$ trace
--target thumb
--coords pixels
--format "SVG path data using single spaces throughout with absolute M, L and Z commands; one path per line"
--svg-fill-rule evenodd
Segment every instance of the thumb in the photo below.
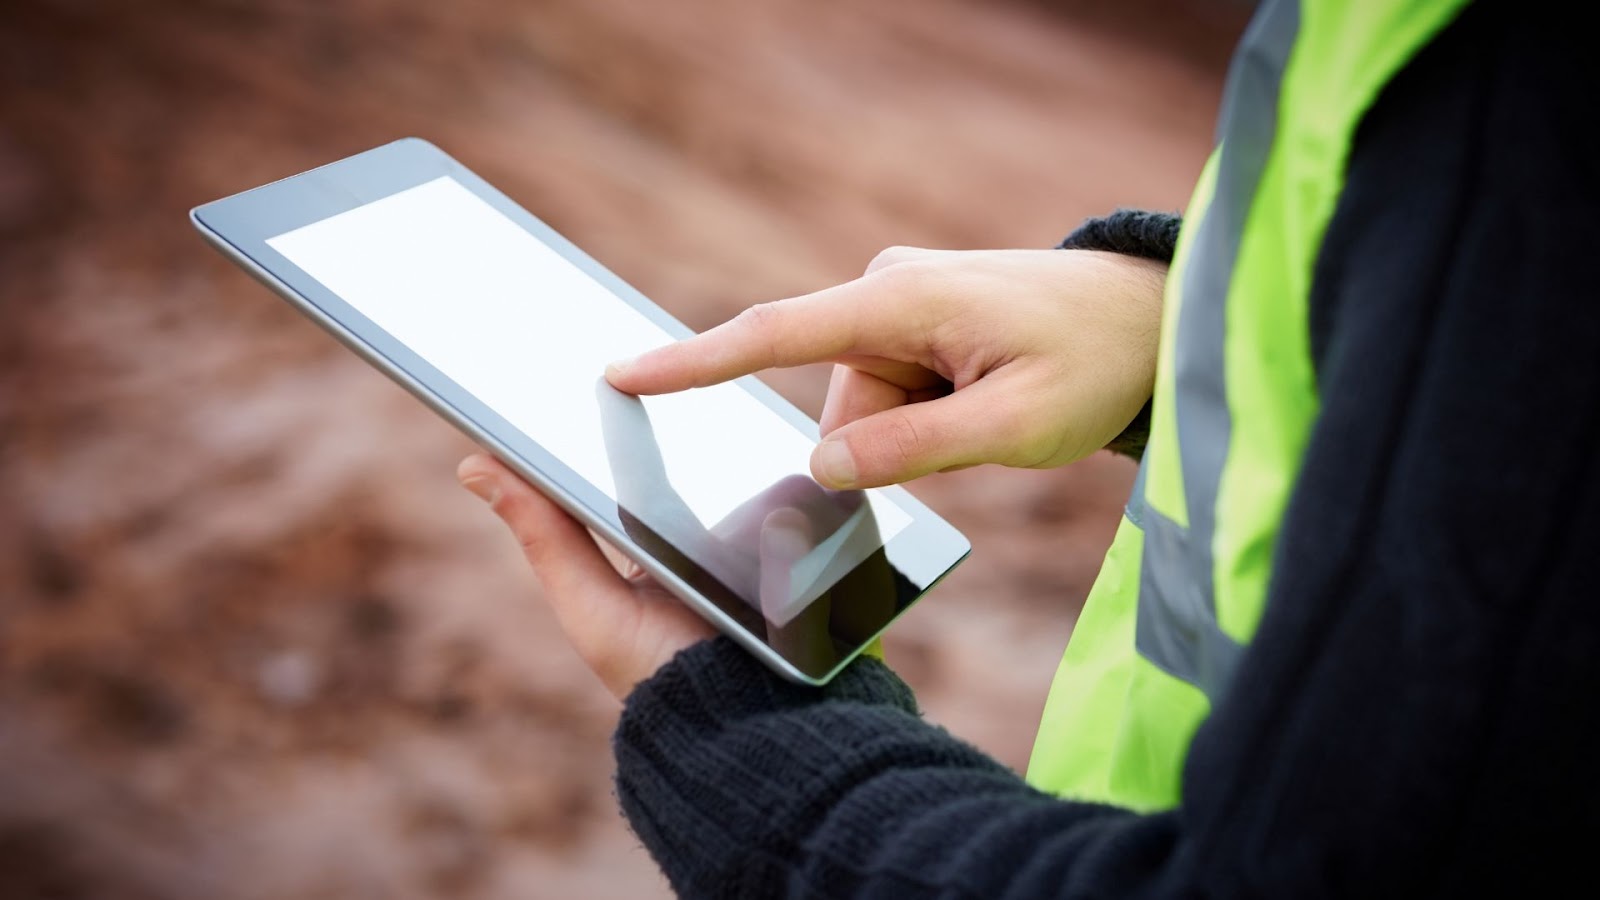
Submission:
M 814 477 L 825 486 L 836 489 L 875 487 L 902 482 L 954 467 L 1006 461 L 1014 456 L 1023 439 L 1013 407 L 996 387 L 985 382 L 934 400 L 900 406 L 862 418 L 833 432 L 814 451 L 810 462 Z

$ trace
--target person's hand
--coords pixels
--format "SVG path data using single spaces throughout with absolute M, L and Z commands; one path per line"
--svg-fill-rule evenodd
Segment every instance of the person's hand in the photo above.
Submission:
M 1132 421 L 1152 393 L 1165 266 L 1120 254 L 1057 250 L 949 251 L 891 248 L 878 255 L 862 278 L 809 295 L 753 306 L 722 326 L 609 367 L 606 377 L 617 389 L 636 394 L 659 394 L 715 384 L 769 368 L 828 361 L 836 363 L 820 425 L 824 439 L 811 458 L 814 477 L 835 489 L 874 487 L 985 462 L 1037 469 L 1072 462 L 1107 445 Z
M 712 627 L 631 563 L 620 574 L 580 523 L 492 457 L 476 453 L 461 462 L 456 475 L 464 486 L 487 502 L 511 530 L 543 587 L 547 599 L 574 648 L 617 698 L 624 699 L 637 683 L 651 675 L 679 651 L 715 633 Z

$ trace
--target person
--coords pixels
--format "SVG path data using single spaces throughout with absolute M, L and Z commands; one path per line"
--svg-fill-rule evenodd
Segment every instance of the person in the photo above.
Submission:
M 858 281 L 754 308 L 722 326 L 612 368 L 609 381 L 631 394 L 675 391 L 781 365 L 835 362 L 813 473 L 827 487 L 871 487 L 969 465 L 1059 466 L 1116 441 L 1143 459 L 1127 512 L 1053 683 L 1027 781 L 919 717 L 912 694 L 881 661 L 861 658 L 822 690 L 783 683 L 649 583 L 619 576 L 580 526 L 485 456 L 466 459 L 457 475 L 490 503 L 518 538 L 576 649 L 625 705 L 614 740 L 618 796 L 627 819 L 680 895 L 735 897 L 1341 897 L 1544 896 L 1590 882 L 1589 844 L 1600 832 L 1600 702 L 1600 309 L 1590 265 L 1600 241 L 1600 140 L 1592 109 L 1598 78 L 1585 31 L 1564 18 L 1510 3 L 1269 1 L 1258 9 L 1231 66 L 1217 141 L 1173 248 L 1170 218 L 1125 211 L 1085 224 L 1058 251 L 885 251 Z

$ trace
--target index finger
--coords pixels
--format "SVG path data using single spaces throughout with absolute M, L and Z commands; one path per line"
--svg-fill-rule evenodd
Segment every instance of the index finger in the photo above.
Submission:
M 703 333 L 608 366 L 606 379 L 619 390 L 635 394 L 662 394 L 721 383 L 770 368 L 794 366 L 826 361 L 851 353 L 878 352 L 910 325 L 899 311 L 903 293 L 883 271 L 808 295 L 751 306 L 734 318 Z M 891 331 L 885 330 L 893 314 L 903 318 Z

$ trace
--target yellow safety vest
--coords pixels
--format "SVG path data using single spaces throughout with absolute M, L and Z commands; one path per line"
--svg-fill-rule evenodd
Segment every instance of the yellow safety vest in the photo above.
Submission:
M 1268 0 L 1257 12 L 1231 64 L 1214 151 L 1191 200 L 1167 282 L 1151 433 L 1130 503 L 1053 682 L 1027 775 L 1032 784 L 1055 794 L 1150 811 L 1177 805 L 1183 762 L 1196 728 L 1231 684 L 1232 675 L 1265 607 L 1277 532 L 1319 404 L 1309 344 L 1308 303 L 1313 264 L 1340 193 L 1356 128 L 1386 83 L 1462 9 L 1466 0 L 1395 2 L 1391 0 Z

